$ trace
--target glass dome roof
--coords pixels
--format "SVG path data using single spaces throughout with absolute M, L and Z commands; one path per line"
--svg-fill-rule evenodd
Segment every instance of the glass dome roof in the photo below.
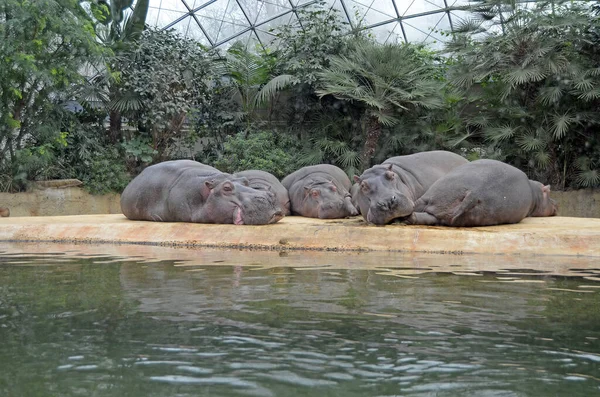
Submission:
M 277 25 L 302 23 L 298 19 L 302 14 L 298 12 L 301 8 L 316 4 L 317 0 L 151 0 L 146 22 L 151 26 L 176 30 L 188 38 L 193 38 L 210 47 L 226 46 L 231 42 L 236 41 L 267 46 L 275 37 L 268 31 Z M 467 13 L 460 9 L 467 4 L 468 0 L 326 0 L 327 9 L 337 10 L 344 21 L 353 29 L 358 27 L 368 29 L 379 42 L 400 42 L 427 43 L 434 47 L 439 47 L 447 39 L 440 33 L 467 18 Z

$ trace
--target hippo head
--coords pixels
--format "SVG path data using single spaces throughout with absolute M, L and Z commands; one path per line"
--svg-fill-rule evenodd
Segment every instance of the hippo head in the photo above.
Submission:
M 303 215 L 309 217 L 324 219 L 335 219 L 358 215 L 358 212 L 352 203 L 350 193 L 343 188 L 336 186 L 333 181 L 319 178 L 315 180 L 310 180 L 304 185 L 302 205 L 304 210 Z
M 262 191 L 251 188 L 242 179 L 246 178 L 229 178 L 222 180 L 216 180 L 206 181 L 205 184 L 207 195 L 203 213 L 208 217 L 207 221 L 214 223 L 232 224 L 241 225 L 261 225 L 275 223 L 283 218 L 284 214 L 277 202 L 274 194 L 269 191 Z
M 403 182 L 398 174 L 393 171 L 393 166 L 391 165 L 377 165 L 365 171 L 360 177 L 354 175 L 354 180 L 359 186 L 356 197 L 356 201 L 364 218 L 367 222 L 379 225 L 384 225 L 389 223 L 398 218 L 403 218 L 408 216 L 414 211 L 414 204 L 411 192 L 407 185 Z
M 534 202 L 529 216 L 534 217 L 542 217 L 555 216 L 558 211 L 558 204 L 554 200 L 550 198 L 550 185 L 544 185 L 538 181 L 534 181 L 530 180 L 530 184 L 532 188 L 534 195 Z

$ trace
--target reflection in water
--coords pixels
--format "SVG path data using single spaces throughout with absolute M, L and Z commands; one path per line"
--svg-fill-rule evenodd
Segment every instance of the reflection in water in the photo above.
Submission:
M 168 251 L 169 261 L 153 247 L 153 261 L 138 250 L 138 259 L 111 252 L 108 246 L 93 252 L 71 247 L 60 254 L 42 254 L 31 246 L 0 245 L 0 396 L 195 396 L 199 395 L 316 396 L 494 396 L 597 395 L 600 391 L 600 284 L 592 279 L 599 272 L 592 260 L 547 258 L 553 265 L 546 267 L 519 259 L 503 267 L 501 259 L 480 256 L 467 258 L 447 257 L 383 257 L 347 256 L 354 266 L 343 263 L 343 255 L 305 255 L 309 260 L 299 261 L 300 253 L 281 257 L 276 253 L 237 253 L 238 263 L 221 251 L 196 251 L 196 259 Z M 361 268 L 360 258 L 367 258 Z

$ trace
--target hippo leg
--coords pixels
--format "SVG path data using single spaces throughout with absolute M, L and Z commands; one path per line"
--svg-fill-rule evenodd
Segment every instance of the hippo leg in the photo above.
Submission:
M 456 222 L 459 217 L 463 215 L 469 211 L 478 204 L 481 202 L 477 199 L 471 193 L 471 191 L 467 191 L 467 192 L 460 203 L 455 209 L 452 214 L 452 217 L 450 221 L 450 225 L 452 225 Z
M 414 212 L 401 223 L 408 225 L 438 225 L 441 223 L 438 218 L 428 213 L 424 212 Z

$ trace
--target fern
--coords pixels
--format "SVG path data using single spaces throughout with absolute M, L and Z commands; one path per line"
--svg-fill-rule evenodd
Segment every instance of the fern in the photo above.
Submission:
M 551 127 L 552 133 L 555 139 L 560 139 L 564 137 L 573 123 L 578 119 L 572 116 L 568 113 L 560 115 L 561 114 L 555 114 L 552 118 L 552 125 Z

